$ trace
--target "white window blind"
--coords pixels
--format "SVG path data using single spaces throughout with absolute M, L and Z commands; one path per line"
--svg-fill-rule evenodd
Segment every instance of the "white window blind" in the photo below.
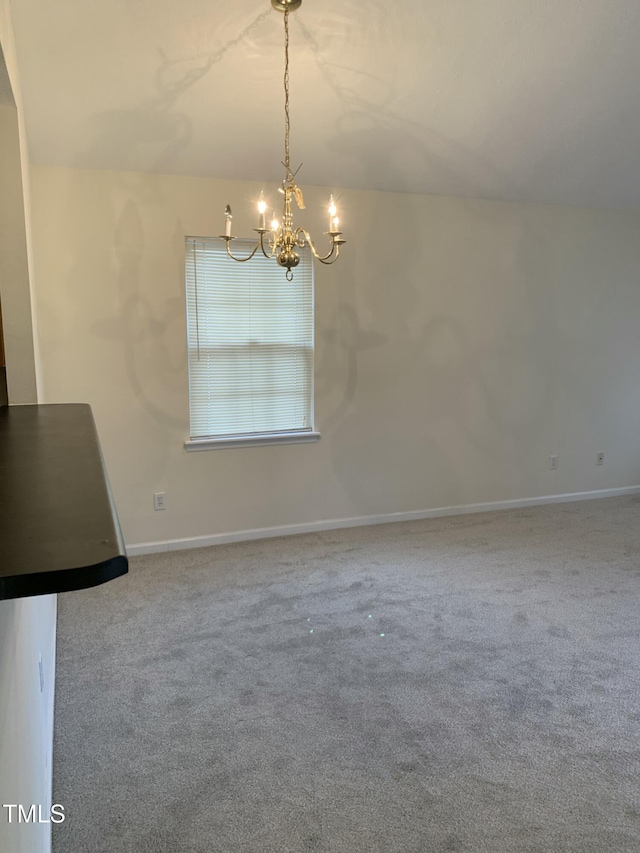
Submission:
M 300 251 L 300 264 L 293 272 L 293 282 L 286 281 L 285 272 L 275 261 L 256 256 L 246 263 L 236 263 L 227 256 L 224 240 L 217 238 L 186 238 L 186 276 L 191 440 L 312 431 L 313 397 L 313 266 L 308 248 Z M 233 244 L 234 254 L 247 255 L 252 245 L 250 241 L 235 240 Z

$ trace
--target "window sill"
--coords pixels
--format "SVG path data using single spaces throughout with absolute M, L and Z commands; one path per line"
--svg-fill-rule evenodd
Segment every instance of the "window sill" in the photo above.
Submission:
M 223 449 L 262 446 L 280 444 L 309 443 L 316 442 L 321 438 L 321 433 L 314 431 L 307 432 L 297 432 L 259 435 L 187 440 L 184 444 L 186 450 L 190 452 Z

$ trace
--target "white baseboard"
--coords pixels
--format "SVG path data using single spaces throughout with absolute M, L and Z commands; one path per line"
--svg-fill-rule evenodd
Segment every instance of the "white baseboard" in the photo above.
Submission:
M 127 554 L 132 556 L 230 543 L 351 527 L 364 526 L 472 513 L 502 510 L 548 504 L 588 500 L 640 494 L 640 486 L 624 487 L 555 495 L 436 508 L 432 509 L 316 521 L 275 527 L 261 528 L 164 541 L 142 543 L 127 545 Z

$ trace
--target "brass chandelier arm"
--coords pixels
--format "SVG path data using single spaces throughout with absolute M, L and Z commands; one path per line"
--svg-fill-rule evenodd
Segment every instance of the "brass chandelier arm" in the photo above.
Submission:
M 251 260 L 256 253 L 260 245 L 260 241 L 258 241 L 249 255 L 243 258 L 233 255 L 230 249 L 230 241 L 235 238 L 225 236 L 221 239 L 225 239 L 226 243 L 226 250 L 229 257 L 238 262 L 245 262 Z
M 331 239 L 331 244 L 329 252 L 325 255 L 321 256 L 316 249 L 309 233 L 306 229 L 300 227 L 295 230 L 296 241 L 297 245 L 302 246 L 308 244 L 314 257 L 320 262 L 328 265 L 334 263 L 337 259 L 339 255 L 340 245 L 347 241 L 340 239 L 342 232 L 328 232 Z M 299 239 L 302 235 L 302 240 Z
M 271 259 L 275 256 L 277 248 L 277 241 L 274 240 L 269 247 L 269 252 L 266 251 L 264 243 L 264 235 L 269 232 L 265 229 L 254 229 L 260 235 L 250 254 L 245 257 L 236 257 L 231 251 L 230 246 L 231 240 L 236 239 L 235 237 L 221 235 L 221 239 L 226 240 L 226 250 L 229 257 L 238 262 L 245 262 L 251 260 L 260 248 L 266 259 Z

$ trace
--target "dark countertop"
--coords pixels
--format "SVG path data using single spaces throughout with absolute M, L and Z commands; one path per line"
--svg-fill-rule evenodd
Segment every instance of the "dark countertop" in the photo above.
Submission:
M 90 406 L 86 404 L 46 404 L 38 405 L 0 407 L 0 599 L 55 593 L 94 586 L 127 573 L 128 561 Z

